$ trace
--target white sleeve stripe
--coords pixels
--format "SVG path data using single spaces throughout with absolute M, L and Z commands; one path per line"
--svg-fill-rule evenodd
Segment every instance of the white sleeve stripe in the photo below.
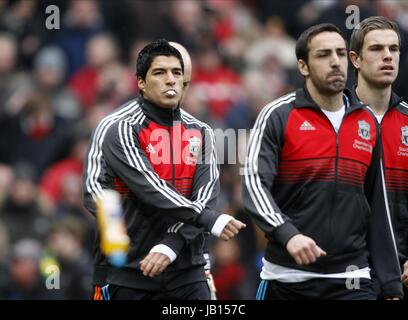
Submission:
M 400 105 L 405 106 L 403 107 L 408 108 L 408 104 L 407 103 L 403 101 L 403 102 L 400 103 Z
M 387 194 L 386 189 L 384 174 L 382 160 L 380 161 L 381 169 L 381 177 L 383 188 L 385 202 L 387 217 L 388 225 L 391 233 L 394 249 L 396 255 L 397 261 L 399 261 L 399 257 L 394 235 L 390 212 L 389 207 Z M 398 262 L 399 269 L 400 267 Z M 401 269 L 400 269 L 400 273 L 401 273 Z
M 139 107 L 133 108 L 136 103 L 132 103 L 127 107 L 105 118 L 98 126 L 96 130 L 88 157 L 88 176 L 86 182 L 87 188 L 90 193 L 94 192 L 99 193 L 98 190 L 103 190 L 97 182 L 97 177 L 94 176 L 100 164 L 98 160 L 100 160 L 101 151 L 100 147 L 104 138 L 107 129 L 110 125 L 112 123 L 121 116 L 135 111 Z
M 136 102 L 130 102 L 129 105 L 103 119 L 96 129 L 91 145 L 90 151 L 88 155 L 88 166 L 87 171 L 86 186 L 87 190 L 92 196 L 95 201 L 97 196 L 101 194 L 102 188 L 98 180 L 101 164 L 101 159 L 102 153 L 101 146 L 107 130 L 114 122 L 122 116 L 135 112 L 140 106 Z
M 267 120 L 272 112 L 278 107 L 291 101 L 295 98 L 293 96 L 285 100 L 281 100 L 276 103 L 271 104 L 266 112 L 262 116 L 258 125 L 262 126 L 259 131 L 259 127 L 255 126 L 254 139 L 251 143 L 255 143 L 255 147 L 253 149 L 250 143 L 249 149 L 254 151 L 251 157 L 251 150 L 248 155 L 250 164 L 248 168 L 253 175 L 254 180 L 251 181 L 255 183 L 254 190 L 254 194 L 258 197 L 258 201 L 266 212 L 265 213 L 271 216 L 279 225 L 283 223 L 283 219 L 279 219 L 279 214 L 274 211 L 273 207 L 269 201 L 267 196 L 262 186 L 258 172 L 258 157 L 261 145 L 263 135 L 267 122 Z M 257 188 L 259 193 L 258 195 Z
M 180 228 L 185 224 L 183 223 L 179 223 L 179 225 L 175 228 L 173 232 L 176 233 L 178 232 Z
M 177 222 L 177 223 L 169 227 L 167 231 L 169 233 L 177 233 L 178 231 L 184 224 L 183 222 Z
M 253 200 L 258 212 L 270 223 L 275 226 L 281 224 L 282 219 L 279 219 L 279 215 L 274 215 L 270 217 L 270 214 L 274 213 L 273 207 L 269 204 L 269 201 L 262 202 L 262 194 L 260 197 L 256 189 L 256 188 L 260 188 L 263 193 L 263 191 L 257 171 L 257 153 L 252 153 L 252 146 L 256 140 L 260 132 L 259 126 L 265 119 L 265 115 L 269 116 L 269 112 L 272 108 L 273 111 L 277 105 L 277 104 L 286 102 L 288 95 L 275 101 L 270 104 L 263 110 L 258 118 L 254 127 L 255 129 L 252 133 L 249 143 L 248 152 L 247 162 L 245 166 L 246 182 L 249 191 L 252 199 Z M 251 166 L 255 166 L 253 171 L 249 177 L 248 171 L 253 168 Z M 294 97 L 293 93 L 289 98 Z M 257 143 L 255 142 L 255 152 Z M 268 204 L 270 205 L 267 209 Z
M 186 114 L 182 114 L 182 117 L 187 123 L 192 124 L 197 124 L 203 127 L 208 131 L 211 138 L 212 147 L 211 162 L 210 180 L 216 182 L 219 176 L 219 171 L 217 165 L 218 161 L 217 156 L 215 145 L 215 138 L 211 128 L 207 125 L 191 117 L 190 120 Z M 187 113 L 183 111 L 182 111 L 182 113 Z M 212 186 L 211 189 L 212 191 Z
M 167 186 L 166 182 L 162 180 L 158 177 L 156 172 L 153 172 L 147 169 L 134 143 L 133 139 L 131 139 L 131 143 L 127 140 L 128 147 L 134 161 L 137 166 L 135 166 L 138 171 L 141 172 L 153 187 L 164 195 L 174 203 L 178 205 L 184 204 L 188 206 L 188 202 L 178 196 L 173 190 Z M 126 135 L 127 138 L 133 136 L 133 130 L 130 124 L 126 123 L 128 127 L 128 135 Z M 177 195 L 174 198 L 170 197 L 166 194 L 166 191 L 173 194 L 173 195 Z
M 182 111 L 182 118 L 186 123 L 191 124 L 197 124 L 205 128 L 208 132 L 211 138 L 212 151 L 210 161 L 211 168 L 210 171 L 210 181 L 206 185 L 201 187 L 198 193 L 197 201 L 201 203 L 205 206 L 211 196 L 214 187 L 219 177 L 219 171 L 217 165 L 218 160 L 217 159 L 217 155 L 215 145 L 215 139 L 214 134 L 209 126 L 193 118 L 188 118 L 184 111 Z
M 94 176 L 98 170 L 101 151 L 100 147 L 104 138 L 107 128 L 119 117 L 123 114 L 129 113 L 134 111 L 134 108 L 130 108 L 133 106 L 132 104 L 127 107 L 114 114 L 109 116 L 102 121 L 98 126 L 95 132 L 88 157 L 88 163 L 86 184 L 88 192 L 90 192 L 95 200 L 97 195 L 103 190 L 97 180 L 97 176 Z
M 132 103 L 127 107 L 105 118 L 100 124 L 97 128 L 93 138 L 90 151 L 88 157 L 88 163 L 86 184 L 88 192 L 92 194 L 95 201 L 97 196 L 102 191 L 102 187 L 100 185 L 98 181 L 98 177 L 100 170 L 102 153 L 101 146 L 107 130 L 117 119 L 124 115 L 134 112 L 139 107 L 136 103 Z
M 158 175 L 155 173 L 151 174 L 144 165 L 142 158 L 139 163 L 136 146 L 134 144 L 132 139 L 129 144 L 128 136 L 133 137 L 133 131 L 130 125 L 126 122 L 121 121 L 120 126 L 122 123 L 129 128 L 127 134 L 125 128 L 123 130 L 123 134 L 126 140 L 124 144 L 121 139 L 122 146 L 125 151 L 125 153 L 129 153 L 128 161 L 130 165 L 143 174 L 147 181 L 158 191 L 165 196 L 175 204 L 181 206 L 184 204 L 180 199 L 175 199 L 167 196 L 166 191 L 155 183 L 153 175 Z M 136 152 L 135 154 L 134 149 Z
M 138 150 L 135 145 L 133 139 L 131 139 L 130 142 L 127 139 L 125 145 L 123 145 L 123 148 L 127 148 L 130 155 L 133 161 L 129 161 L 129 164 L 137 169 L 141 173 L 142 173 L 150 184 L 158 191 L 162 194 L 168 199 L 175 204 L 181 206 L 187 207 L 193 209 L 199 214 L 204 208 L 199 205 L 198 203 L 194 203 L 182 196 L 171 188 L 169 188 L 167 184 L 157 176 L 157 173 L 153 172 L 146 167 L 140 155 Z M 133 131 L 131 126 L 128 121 L 125 120 L 120 122 L 129 128 L 127 134 L 124 129 L 125 138 L 133 136 Z
M 168 187 L 167 183 L 160 179 L 154 171 L 154 175 L 150 170 L 148 170 L 139 154 L 137 149 L 132 140 L 132 145 L 133 149 L 130 149 L 136 151 L 135 155 L 136 155 L 139 160 L 140 158 L 141 165 L 144 170 L 149 174 L 151 175 L 152 179 L 156 181 L 158 187 L 161 187 L 160 186 L 176 198 L 179 198 L 179 201 L 183 201 L 188 207 L 193 206 L 199 211 L 196 212 L 201 212 L 204 208 L 204 206 L 201 207 L 199 203 L 192 202 L 175 191 L 171 188 Z M 131 128 L 130 124 L 129 127 Z
M 107 126 L 105 127 L 98 145 L 99 149 L 100 149 L 98 154 L 97 156 L 97 160 L 98 166 L 96 166 L 95 175 L 95 181 L 100 187 L 100 184 L 98 180 L 98 178 L 101 172 L 102 168 L 101 162 L 102 156 L 102 148 L 103 140 L 109 128 L 114 122 L 112 122 Z M 136 117 L 143 112 L 142 111 L 141 109 L 140 109 L 132 115 L 132 117 Z M 114 120 L 116 121 L 119 119 L 117 118 Z M 125 114 L 121 116 L 125 116 L 127 114 Z
M 276 227 L 284 222 L 281 216 L 274 209 L 263 189 L 258 172 L 258 158 L 264 130 L 266 126 L 267 120 L 272 112 L 277 108 L 295 99 L 295 94 L 292 93 L 277 100 L 266 106 L 261 112 L 254 126 L 254 129 L 251 135 L 249 142 L 246 161 L 244 169 L 245 171 L 245 182 L 252 200 L 258 212 L 267 222 Z

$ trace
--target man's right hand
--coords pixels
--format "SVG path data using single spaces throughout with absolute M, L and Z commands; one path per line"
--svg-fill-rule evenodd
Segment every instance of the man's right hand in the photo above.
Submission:
M 403 268 L 404 268 L 402 276 L 402 281 L 404 285 L 408 288 L 408 260 L 404 263 Z
M 246 227 L 246 225 L 240 221 L 236 219 L 232 219 L 226 224 L 220 236 L 220 238 L 226 241 L 227 241 L 231 239 L 236 235 L 238 234 L 240 230 Z
M 327 254 L 327 253 L 318 246 L 312 238 L 306 236 L 301 234 L 297 234 L 291 238 L 287 243 L 286 248 L 289 253 L 294 259 L 298 265 L 307 265 L 315 262 L 318 258 Z

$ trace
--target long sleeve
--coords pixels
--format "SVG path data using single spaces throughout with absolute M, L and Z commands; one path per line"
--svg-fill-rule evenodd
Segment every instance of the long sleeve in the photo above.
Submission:
M 368 237 L 368 245 L 372 263 L 381 287 L 382 296 L 387 297 L 402 297 L 403 293 L 401 279 L 401 273 L 398 260 L 398 256 L 393 232 L 387 198 L 385 190 L 385 186 L 381 156 L 381 143 L 380 137 L 377 137 L 376 147 L 374 149 L 372 163 L 368 170 L 365 185 L 365 190 L 368 201 L 371 208 L 371 216 L 369 224 Z
M 103 154 L 112 171 L 127 185 L 138 198 L 143 199 L 144 202 L 162 210 L 163 213 L 171 216 L 183 222 L 204 228 L 210 232 L 219 217 L 215 211 L 206 208 L 204 195 L 195 201 L 191 201 L 181 195 L 171 186 L 164 181 L 155 173 L 148 160 L 145 154 L 141 149 L 136 135 L 131 124 L 124 120 L 117 122 L 109 128 L 102 146 Z
M 270 239 L 274 239 L 280 243 L 285 247 L 288 240 L 295 235 L 300 233 L 297 229 L 291 222 L 290 218 L 281 212 L 273 197 L 271 192 L 274 180 L 278 173 L 278 165 L 279 154 L 283 143 L 284 121 L 279 118 L 274 109 L 275 105 L 271 104 L 263 109 L 259 115 L 250 136 L 244 168 L 244 174 L 242 178 L 242 192 L 244 207 L 249 214 Z

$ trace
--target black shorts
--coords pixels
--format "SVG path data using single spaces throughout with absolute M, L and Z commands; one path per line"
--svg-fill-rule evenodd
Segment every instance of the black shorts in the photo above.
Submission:
M 149 291 L 125 287 L 110 284 L 104 287 L 103 288 L 103 296 L 105 300 L 210 300 L 210 293 L 208 285 L 206 281 L 200 281 L 170 290 L 156 291 Z
M 347 288 L 346 283 L 346 279 L 320 278 L 306 281 L 293 283 L 287 283 L 271 280 L 261 280 L 257 293 L 256 299 L 259 300 L 376 300 L 376 294 L 374 290 L 372 280 L 363 278 L 359 279 L 359 283 L 352 288 Z

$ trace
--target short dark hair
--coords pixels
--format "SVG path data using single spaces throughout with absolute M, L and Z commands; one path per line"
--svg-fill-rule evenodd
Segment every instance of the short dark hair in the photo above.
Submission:
M 375 30 L 391 30 L 395 31 L 398 36 L 399 40 L 399 45 L 401 45 L 401 41 L 399 29 L 397 24 L 389 19 L 383 16 L 374 16 L 367 18 L 358 24 L 352 33 L 350 41 L 350 50 L 360 54 L 363 47 L 365 37 L 368 32 Z
M 172 56 L 176 57 L 179 61 L 182 69 L 184 73 L 184 64 L 181 55 L 177 49 L 170 45 L 166 39 L 160 39 L 150 43 L 143 48 L 140 52 L 137 59 L 136 69 L 136 73 L 137 77 L 140 77 L 144 80 L 149 69 L 154 59 L 158 56 Z
M 333 24 L 329 23 L 323 23 L 321 24 L 315 25 L 305 30 L 299 37 L 296 44 L 296 56 L 298 60 L 303 59 L 307 64 L 308 60 L 309 49 L 310 51 L 309 45 L 312 39 L 317 35 L 324 32 L 335 32 L 339 34 L 344 40 L 347 47 L 347 41 L 343 33 L 338 27 Z

